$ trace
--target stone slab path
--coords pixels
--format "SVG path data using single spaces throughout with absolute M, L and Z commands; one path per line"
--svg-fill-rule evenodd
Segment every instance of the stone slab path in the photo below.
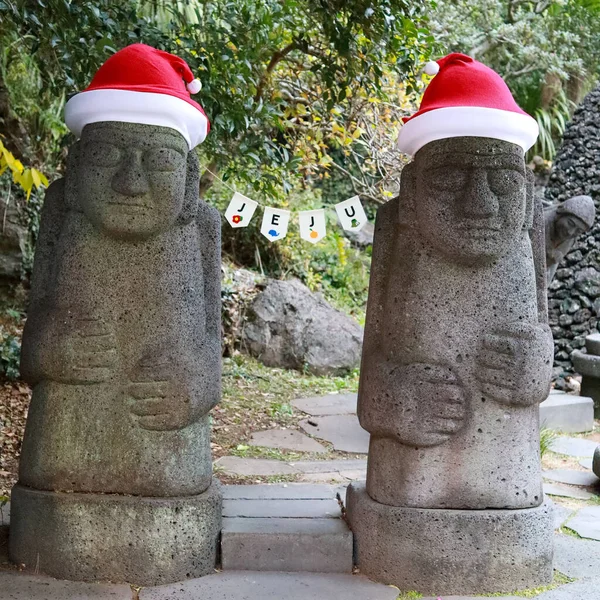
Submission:
M 583 538 L 600 541 L 600 506 L 593 506 L 580 509 L 575 516 L 569 521 L 568 526 L 571 529 L 577 532 Z
M 333 445 L 335 450 L 356 454 L 367 454 L 369 446 L 370 434 L 360 426 L 356 415 L 333 415 L 318 417 L 314 416 L 308 419 L 302 420 L 299 424 L 302 429 L 311 435 L 329 442 Z
M 543 487 L 544 493 L 549 495 L 582 500 L 590 500 L 596 497 L 593 493 L 587 491 L 576 487 L 562 485 L 544 482 Z
M 559 436 L 551 443 L 550 450 L 557 453 L 575 457 L 586 458 L 594 457 L 593 455 L 598 443 L 593 441 L 580 438 L 576 438 L 563 436 Z
M 575 579 L 592 578 L 596 578 L 600 579 L 600 542 L 579 539 L 574 536 L 569 535 L 555 534 L 555 545 L 554 568 L 567 576 Z M 587 600 L 584 596 L 580 600 Z
M 270 430 L 260 431 L 252 434 L 249 445 L 269 448 L 291 450 L 291 451 L 313 453 L 323 453 L 327 452 L 327 448 L 315 440 L 295 430 Z
M 571 485 L 588 486 L 596 485 L 600 484 L 600 479 L 595 474 L 584 471 L 580 471 L 565 469 L 559 469 L 555 470 L 543 471 L 543 479 Z
M 357 393 L 348 393 L 346 394 L 329 394 L 325 396 L 293 400 L 292 405 L 301 411 L 313 416 L 338 415 L 356 414 L 357 400 Z

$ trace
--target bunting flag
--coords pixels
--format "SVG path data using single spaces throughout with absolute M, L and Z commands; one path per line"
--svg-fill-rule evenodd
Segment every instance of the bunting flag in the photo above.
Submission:
M 271 242 L 282 239 L 286 237 L 290 218 L 290 211 L 271 207 L 265 207 L 263 219 L 261 227 L 261 234 L 265 236 Z
M 318 242 L 326 236 L 326 226 L 325 213 L 324 209 L 317 209 L 319 210 L 303 211 L 299 213 L 299 225 L 301 238 L 314 244 Z
M 367 218 L 363 207 L 358 196 L 355 196 L 347 200 L 334 205 L 343 228 L 348 231 L 352 231 L 356 232 L 361 230 L 367 222 Z
M 260 231 L 271 243 L 286 237 L 291 216 L 291 211 L 273 207 L 264 207 L 263 218 Z M 357 195 L 334 206 L 341 224 L 344 230 L 356 232 L 361 230 L 368 220 L 359 196 Z M 239 193 L 235 192 L 225 212 L 225 218 L 233 228 L 247 227 L 250 223 L 258 206 L 257 202 Z M 324 238 L 326 234 L 326 222 L 325 209 L 299 211 L 299 226 L 301 238 L 311 243 L 315 244 Z
M 237 228 L 248 226 L 258 205 L 256 201 L 250 199 L 237 192 L 236 191 L 225 213 L 225 217 L 232 227 Z

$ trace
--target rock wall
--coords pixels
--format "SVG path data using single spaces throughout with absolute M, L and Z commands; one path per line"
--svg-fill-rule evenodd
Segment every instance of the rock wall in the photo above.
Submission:
M 565 388 L 564 376 L 573 372 L 570 354 L 573 350 L 583 347 L 585 338 L 588 334 L 597 331 L 600 318 L 600 218 L 592 229 L 578 240 L 557 270 L 555 278 L 548 290 L 550 323 L 555 342 L 555 371 L 556 387 Z M 588 94 L 577 110 L 565 133 L 562 145 L 557 155 L 545 194 L 546 200 L 554 203 L 563 202 L 574 195 L 590 195 L 594 200 L 597 211 L 600 211 L 600 86 Z

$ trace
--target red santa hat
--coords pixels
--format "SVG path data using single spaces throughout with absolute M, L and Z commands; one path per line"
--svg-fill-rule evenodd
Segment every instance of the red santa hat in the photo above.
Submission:
M 72 97 L 67 103 L 65 109 L 65 121 L 70 130 L 79 137 L 85 125 L 102 121 L 115 121 L 162 126 L 176 129 L 186 140 L 190 149 L 203 142 L 210 128 L 210 124 L 201 106 L 190 98 L 201 89 L 200 81 L 195 79 L 187 63 L 181 58 L 143 44 L 133 44 L 115 53 L 99 69 L 88 88 Z
M 426 64 L 425 73 L 435 76 L 426 89 L 418 112 L 406 119 L 398 137 L 397 148 L 403 153 L 414 155 L 421 147 L 434 140 L 465 136 L 493 138 L 511 142 L 522 147 L 525 153 L 535 142 L 539 132 L 537 122 L 517 105 L 505 82 L 495 71 L 466 55 L 455 53 Z

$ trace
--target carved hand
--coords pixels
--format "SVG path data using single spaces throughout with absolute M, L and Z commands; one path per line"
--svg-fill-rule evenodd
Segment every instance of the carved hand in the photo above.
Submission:
M 553 355 L 553 344 L 551 332 L 547 325 L 523 322 L 512 322 L 504 325 L 492 333 L 483 336 L 476 361 L 475 374 L 481 385 L 482 392 L 485 396 L 503 404 L 517 406 L 529 406 L 543 401 L 548 395 L 552 373 Z
M 449 366 L 445 365 L 417 363 L 392 367 L 387 362 L 379 367 L 378 382 L 382 389 L 372 406 L 376 410 L 367 409 L 361 413 L 361 424 L 372 434 L 395 438 L 403 444 L 418 447 L 426 447 L 438 445 L 447 441 L 463 427 L 466 415 L 467 396 L 462 384 Z

